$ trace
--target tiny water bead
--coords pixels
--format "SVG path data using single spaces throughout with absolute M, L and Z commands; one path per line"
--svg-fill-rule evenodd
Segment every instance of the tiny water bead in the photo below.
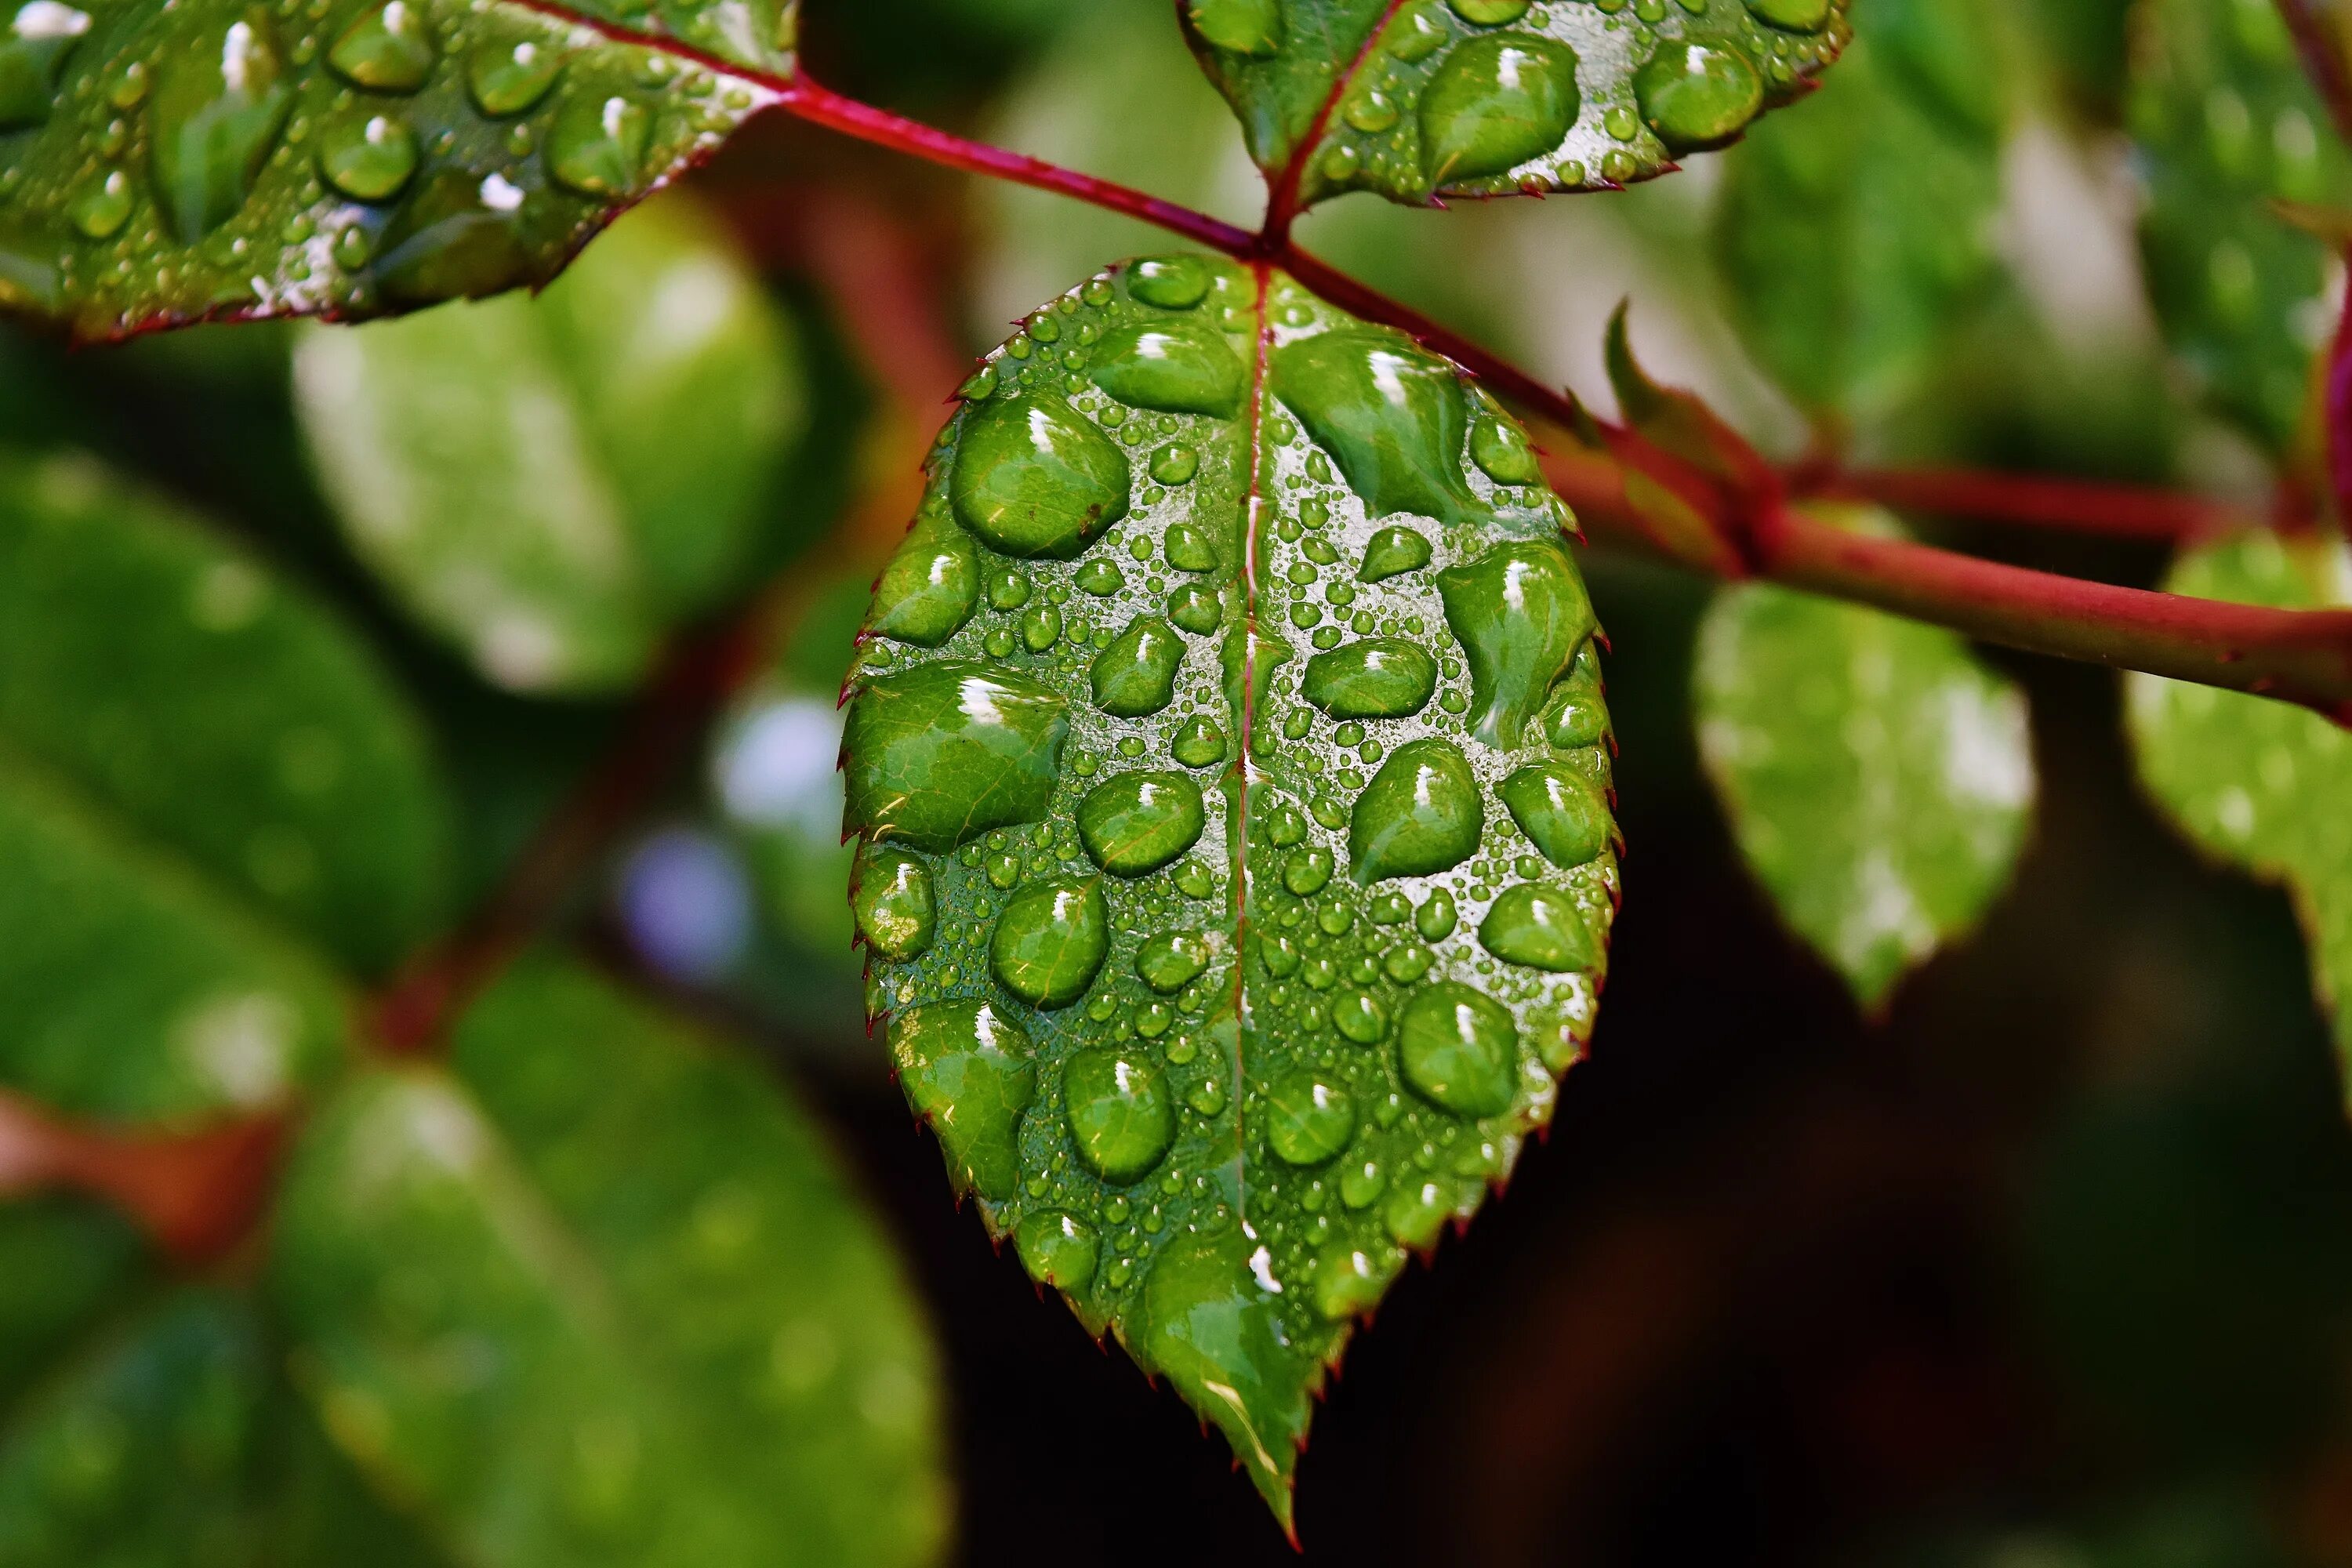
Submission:
M 1189 446 L 1172 443 L 1156 449 L 1151 457 L 1149 471 L 1153 480 L 1160 485 L 1173 487 L 1188 484 L 1199 471 L 1199 451 Z M 1190 570 L 1207 570 L 1207 566 L 1194 566 Z
M 482 113 L 492 118 L 505 118 L 527 112 L 546 96 L 564 66 L 562 56 L 537 39 L 492 37 L 479 40 L 468 53 L 466 68 L 468 92 Z
M 1477 37 L 1457 47 L 1445 58 L 1422 92 L 1420 114 L 1423 165 L 1431 186 L 1500 174 L 1560 146 L 1580 110 L 1574 50 L 1549 38 L 1508 34 Z
M 1128 878 L 1143 876 L 1169 865 L 1189 851 L 1201 837 L 1206 819 L 1200 788 L 1189 778 L 1173 773 L 1137 772 L 1121 774 L 1090 790 L 1078 805 L 1076 816 L 1080 839 L 1090 858 L 1107 872 Z
M 1124 451 L 1061 398 L 1026 394 L 971 406 L 965 414 L 950 489 L 956 516 L 989 547 L 1013 557 L 1066 560 L 1076 556 L 1106 528 L 1128 514 L 1130 469 Z
M 1178 627 L 1195 636 L 1204 636 L 1217 629 L 1223 617 L 1223 600 L 1216 590 L 1196 583 L 1185 583 L 1171 591 L 1167 601 L 1168 617 Z
M 381 93 L 413 94 L 425 86 L 436 63 L 438 51 L 425 10 L 413 0 L 387 0 L 354 20 L 328 53 L 328 65 L 334 73 L 356 86 Z
M 1206 531 L 1189 523 L 1180 521 L 1170 528 L 1165 538 L 1164 553 L 1170 565 L 1184 572 L 1200 573 L 1213 571 L 1217 565 L 1215 551 Z
M 1543 479 L 1540 466 L 1525 433 L 1512 424 L 1490 416 L 1479 419 L 1472 429 L 1470 454 L 1480 469 L 1499 485 L 1533 485 Z
M 1034 1096 L 1036 1082 L 1033 1043 L 1019 1026 L 1000 1016 L 987 1000 L 972 999 L 932 1003 L 892 1016 L 887 1042 L 899 1079 L 917 1111 L 933 1125 L 959 1188 L 999 1202 L 1013 1197 L 1021 1177 L 1017 1136 L 1021 1120 Z
M 351 116 L 332 121 L 320 133 L 317 156 L 320 175 L 336 190 L 358 201 L 383 202 L 396 195 L 407 184 L 416 168 L 418 157 L 415 135 L 405 121 L 383 115 Z
M 1046 879 L 1022 888 L 1006 904 L 989 943 L 992 973 L 1005 989 L 1030 1005 L 1048 1011 L 1068 1006 L 1083 996 L 1102 965 L 1109 946 L 1109 912 L 1099 879 Z
M 1315 1260 L 1314 1289 L 1317 1310 L 1328 1321 L 1340 1321 L 1370 1313 L 1380 1300 L 1395 1271 L 1367 1251 L 1348 1242 L 1329 1243 Z
M 1644 120 L 1664 144 L 1675 153 L 1701 151 L 1722 145 L 1735 138 L 1763 108 L 1763 82 L 1747 56 L 1727 46 L 1689 41 L 1669 41 L 1635 75 L 1634 85 Z
M 625 96 L 596 91 L 572 91 L 561 100 L 548 140 L 547 159 L 550 171 L 558 183 L 583 195 L 605 197 L 624 196 L 637 188 L 651 133 L 652 115 L 644 106 Z
M 1180 727 L 1171 742 L 1171 753 L 1180 763 L 1192 768 L 1207 768 L 1223 762 L 1227 755 L 1228 742 L 1223 731 L 1215 721 L 1205 717 L 1196 717 Z
M 1386 1035 L 1390 1023 L 1387 1010 L 1379 999 L 1366 991 L 1350 991 L 1335 999 L 1330 1010 L 1331 1026 L 1345 1038 L 1359 1046 L 1377 1045 Z
M 1095 1047 L 1074 1052 L 1063 1068 L 1064 1113 L 1080 1158 L 1099 1178 L 1118 1185 L 1133 1183 L 1157 1167 L 1174 1141 L 1177 1110 L 1162 1068 L 1150 1056 L 1139 1050 Z
M 135 202 L 130 177 L 121 169 L 110 169 L 87 185 L 75 198 L 68 213 L 77 230 L 90 240 L 104 240 L 121 230 L 129 219 Z
M 896 961 L 908 960 L 929 949 L 936 928 L 936 900 L 929 869 L 917 857 L 886 847 L 873 846 L 860 857 L 853 887 L 852 910 L 857 931 L 878 955 Z

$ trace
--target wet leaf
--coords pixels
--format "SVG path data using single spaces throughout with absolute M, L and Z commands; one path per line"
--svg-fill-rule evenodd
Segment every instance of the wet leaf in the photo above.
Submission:
M 792 0 L 677 0 L 647 11 L 594 0 L 571 9 L 441 0 L 343 0 L 295 13 L 229 0 L 85 7 L 60 0 L 0 0 L 0 306 L 62 319 L 79 335 L 101 337 L 206 316 L 370 315 L 545 280 L 614 213 L 706 154 L 750 114 L 772 103 L 793 66 L 796 26 Z M 675 40 L 696 53 L 613 39 L 599 25 Z
M 2333 1013 L 2339 1048 L 2352 1052 L 2352 818 L 2342 807 L 2352 786 L 2352 737 L 2323 717 L 2291 705 L 2134 674 L 2126 678 L 2126 716 L 2144 786 L 2178 828 L 2210 855 L 2288 889 L 2307 932 L 2315 992 Z M 2340 543 L 2258 532 L 2198 547 L 2179 558 L 2166 585 L 2173 593 L 2295 609 L 2352 605 L 2352 559 Z
M 2140 236 L 2152 301 L 2167 341 L 2192 374 L 2209 405 L 2276 453 L 2294 445 L 2310 405 L 2315 353 L 2333 326 L 2324 298 L 2334 267 L 2326 244 L 2280 217 L 2274 201 L 2334 207 L 2352 204 L 2352 165 L 2306 78 L 2284 22 L 2269 0 L 2144 0 L 2139 12 L 2127 118 L 2144 161 L 2147 194 Z
M 297 349 L 298 405 L 320 469 L 353 546 L 419 619 L 466 653 L 490 680 L 514 690 L 579 692 L 625 689 L 641 676 L 664 632 L 728 586 L 749 545 L 782 451 L 803 420 L 790 328 L 710 220 L 682 202 L 666 200 L 634 214 L 544 294 L 457 306 L 362 329 L 310 328 Z
M 1618 882 L 1591 607 L 1521 428 L 1447 363 L 1318 301 L 1285 275 L 1180 255 L 1115 268 L 1049 303 L 981 370 L 935 450 L 918 521 L 881 581 L 846 712 L 848 825 L 865 838 L 852 902 L 871 957 L 867 990 L 912 1102 L 940 1135 L 952 1178 L 1030 1268 L 1219 1426 L 1283 1519 L 1313 1391 L 1395 1275 L 1505 1177 L 1590 1031 Z
M 2001 200 L 2000 160 L 2006 107 L 1999 97 L 1998 30 L 1979 0 L 1855 0 L 1855 42 L 1801 113 L 1773 117 L 1727 156 L 1716 221 L 1717 250 L 1743 341 L 1778 384 L 1811 414 L 1834 418 L 1880 409 L 1915 385 L 1947 349 L 1964 308 L 1999 277 L 1993 227 Z
M 1727 0 L 1714 6 L 1591 5 L 1555 0 L 1179 0 L 1187 36 L 1204 68 L 1239 115 L 1252 157 L 1278 183 L 1295 169 L 1303 203 L 1360 188 L 1415 205 L 1435 196 L 1606 188 L 1668 172 L 1677 156 L 1734 141 L 1760 112 L 1795 98 L 1835 57 L 1848 34 L 1844 0 Z
M 1702 625 L 1694 692 L 1702 751 L 1744 856 L 1792 928 L 1839 969 L 1864 1007 L 1877 1008 L 1911 968 L 1976 922 L 2010 879 L 2027 826 L 2036 784 L 2021 691 L 1981 665 L 1956 633 L 1760 584 L 1722 592 Z M 1853 528 L 1892 529 L 1884 517 L 1864 512 L 1838 520 Z
M 482 1000 L 458 1028 L 450 1072 L 384 1068 L 360 1077 L 316 1119 L 291 1163 L 270 1281 L 294 1342 L 294 1373 L 338 1445 L 379 1492 L 403 1498 L 461 1558 L 512 1564 L 780 1562 L 909 1563 L 937 1560 L 947 1521 L 931 1346 L 896 1263 L 797 1105 L 758 1071 L 568 967 L 530 962 Z

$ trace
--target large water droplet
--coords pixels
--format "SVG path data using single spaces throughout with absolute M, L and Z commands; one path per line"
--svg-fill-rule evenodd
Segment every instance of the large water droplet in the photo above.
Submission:
M 1328 1320 L 1336 1322 L 1370 1312 L 1377 1305 L 1394 1269 L 1350 1242 L 1330 1242 L 1317 1257 L 1315 1267 L 1315 1300 L 1318 1311 Z
M 121 169 L 110 169 L 85 187 L 69 205 L 68 216 L 78 231 L 90 240 L 105 240 L 121 229 L 131 213 L 134 198 L 130 177 Z
M 1093 700 L 1102 711 L 1119 717 L 1140 717 L 1160 711 L 1172 700 L 1175 677 L 1183 658 L 1183 644 L 1172 627 L 1158 617 L 1139 617 L 1090 663 L 1089 672 Z
M 1178 762 L 1188 767 L 1205 768 L 1224 761 L 1227 753 L 1227 740 L 1220 725 L 1204 716 L 1197 716 L 1180 728 L 1171 742 L 1171 753 Z
M 530 254 L 521 234 L 523 194 L 499 174 L 478 179 L 458 169 L 444 169 L 424 179 L 385 227 L 375 254 L 374 274 L 387 297 L 403 303 L 422 304 L 457 297 L 478 297 L 508 289 L 523 280 L 530 268 Z
M 1594 939 L 1577 906 L 1567 893 L 1535 884 L 1519 884 L 1508 889 L 1495 900 L 1478 930 L 1479 942 L 1490 953 L 1509 963 L 1549 972 L 1565 973 L 1592 968 L 1598 958 Z
M 56 0 L 29 0 L 16 7 L 9 26 L 0 33 L 0 133 L 40 124 L 49 113 L 67 58 L 92 25 L 89 14 Z
M 909 853 L 876 845 L 860 856 L 851 900 L 857 930 L 876 953 L 899 962 L 919 955 L 931 945 L 936 927 L 936 903 L 932 879 L 924 863 Z
M 1251 1241 L 1236 1227 L 1212 1234 L 1192 1233 L 1171 1239 L 1155 1258 L 1145 1286 L 1134 1346 L 1146 1368 L 1166 1377 L 1193 1408 L 1216 1423 L 1283 1523 L 1290 1518 L 1288 1481 L 1307 1422 L 1308 1366 L 1300 1355 L 1286 1348 L 1274 1301 L 1252 1267 Z
M 1000 984 L 1032 1005 L 1049 1010 L 1066 1006 L 1083 995 L 1103 963 L 1108 946 L 1109 915 L 1099 879 L 1050 879 L 1026 885 L 1009 900 L 999 918 L 990 948 L 992 968 Z
M 1165 538 L 1164 553 L 1170 565 L 1185 572 L 1202 573 L 1213 570 L 1218 563 L 1212 542 L 1204 531 L 1190 523 L 1180 522 L 1170 528 Z
M 330 51 L 327 62 L 334 72 L 361 88 L 382 92 L 412 93 L 423 88 L 432 73 L 437 54 L 429 21 L 423 6 L 410 0 L 387 0 L 353 22 Z
M 1439 671 L 1434 659 L 1423 647 L 1399 638 L 1374 637 L 1359 640 L 1309 658 L 1300 689 L 1306 700 L 1336 720 L 1356 720 L 1407 717 L 1423 710 L 1433 693 Z
M 1202 835 L 1205 821 L 1202 794 L 1192 780 L 1172 772 L 1135 772 L 1119 774 L 1089 791 L 1076 812 L 1080 837 L 1087 853 L 1105 871 L 1129 878 L 1144 875 L 1168 865 L 1188 851 Z
M 1333 1001 L 1329 1014 L 1333 1026 L 1342 1037 L 1356 1044 L 1368 1046 L 1377 1044 L 1386 1034 L 1389 1024 L 1388 1012 L 1379 1000 L 1367 992 L 1356 990 L 1343 993 Z
M 1516 426 L 1491 415 L 1480 416 L 1472 429 L 1470 449 L 1474 462 L 1496 483 L 1505 485 L 1533 485 L 1542 478 L 1538 458 L 1525 434 Z
M 1442 1179 L 1423 1179 L 1402 1184 L 1391 1193 L 1382 1215 L 1391 1235 L 1402 1246 L 1424 1252 L 1434 1245 L 1455 1204 L 1451 1184 Z
M 495 37 L 483 39 L 468 52 L 467 66 L 468 92 L 483 113 L 495 119 L 523 113 L 540 101 L 553 85 L 563 66 L 563 58 L 551 47 L 537 40 Z
M 1353 1135 L 1357 1119 L 1353 1100 L 1344 1087 L 1326 1076 L 1300 1068 L 1279 1078 L 1266 1091 L 1265 1123 L 1269 1148 L 1286 1163 L 1305 1168 L 1324 1163 L 1344 1151 Z
M 1477 781 L 1463 753 L 1447 740 L 1433 737 L 1408 742 L 1391 754 L 1357 800 L 1350 828 L 1351 870 L 1358 882 L 1367 884 L 1389 877 L 1433 874 L 1451 868 L 1475 852 L 1484 825 L 1484 809 Z
M 1433 187 L 1505 174 L 1522 163 L 1552 152 L 1563 142 L 1581 107 L 1576 79 L 1577 56 L 1568 46 L 1545 38 L 1515 34 L 1476 37 L 1458 47 L 1441 63 L 1423 92 L 1420 107 L 1423 167 Z
M 1595 625 L 1590 602 L 1573 563 L 1557 540 L 1516 541 L 1497 546 L 1475 561 L 1447 569 L 1437 577 L 1449 626 L 1465 649 L 1472 678 L 1471 734 L 1492 747 L 1517 749 L 1527 726 Z
M 1608 710 L 1596 691 L 1578 689 L 1565 684 L 1557 690 L 1547 723 L 1546 736 L 1551 745 L 1568 751 L 1599 743 L 1608 731 Z
M 1167 310 L 1189 310 L 1196 307 L 1204 300 L 1213 281 L 1208 263 L 1195 256 L 1180 255 L 1139 260 L 1128 270 L 1129 294 L 1145 304 Z
M 1097 1047 L 1074 1052 L 1063 1069 L 1065 1113 L 1076 1148 L 1087 1166 L 1104 1180 L 1118 1185 L 1131 1183 L 1156 1168 L 1172 1142 L 1176 1126 L 1176 1105 L 1159 1063 L 1140 1050 Z
M 1516 21 L 1528 10 L 1531 0 L 1450 0 L 1451 8 L 1465 20 L 1475 26 L 1487 26 L 1506 25 Z
M 967 406 L 949 489 L 957 517 L 992 548 L 1019 558 L 1074 559 L 1103 529 L 1127 514 L 1130 474 L 1126 454 L 1085 418 L 1058 397 L 1027 395 Z
M 1517 1030 L 1509 1012 L 1493 999 L 1459 982 L 1439 981 L 1420 991 L 1406 1005 L 1399 1024 L 1399 1061 L 1405 1082 L 1430 1102 L 1465 1117 L 1496 1115 L 1510 1106 L 1517 1064 Z
M 1818 33 L 1826 26 L 1832 11 L 1832 0 L 1746 0 L 1748 9 L 1759 19 L 1776 28 L 1798 33 Z
M 1644 118 L 1664 145 L 1677 153 L 1705 150 L 1729 142 L 1755 116 L 1762 105 L 1762 83 L 1755 68 L 1743 54 L 1725 45 L 1678 40 L 1666 42 L 1635 75 L 1634 87 Z
M 1160 411 L 1229 416 L 1237 412 L 1247 389 L 1247 374 L 1241 361 L 1221 336 L 1190 322 L 1159 322 L 1121 328 L 1106 334 L 1096 353 L 1089 371 L 1096 384 L 1123 403 Z
M 1047 1212 L 1026 1215 L 1016 1227 L 1015 1239 L 1024 1267 L 1034 1280 L 1070 1293 L 1080 1290 L 1091 1280 L 1097 1262 L 1098 1243 L 1093 1226 L 1066 1214 Z
M 893 1016 L 887 1040 L 902 1084 L 918 1112 L 929 1121 L 940 1141 L 956 1186 L 1000 1202 L 1013 1196 L 1019 1179 L 1018 1131 L 1022 1116 L 1034 1097 L 1035 1081 L 1030 1037 L 982 999 L 939 1002 Z
M 1167 602 L 1170 619 L 1178 626 L 1190 633 L 1204 636 L 1216 629 L 1223 616 L 1223 601 L 1217 590 L 1202 584 L 1185 583 L 1171 590 Z
M 1365 584 L 1375 583 L 1418 569 L 1430 563 L 1433 551 L 1426 537 L 1416 531 L 1400 526 L 1391 526 L 1376 531 L 1367 543 L 1358 579 Z
M 1206 940 L 1198 931 L 1181 931 L 1159 934 L 1145 941 L 1137 951 L 1136 966 L 1139 974 L 1157 993 L 1171 995 L 1203 972 L 1212 955 Z
M 1598 786 L 1563 764 L 1548 763 L 1519 768 L 1504 780 L 1496 791 L 1516 822 L 1548 860 L 1565 869 L 1581 866 L 1598 857 L 1608 844 L 1612 827 L 1606 803 Z
M 257 10 L 168 53 L 159 74 L 150 121 L 151 169 L 160 206 L 174 236 L 184 243 L 197 241 L 236 213 L 245 203 L 293 107 L 294 96 L 266 15 Z
M 404 121 L 383 115 L 352 116 L 331 121 L 319 135 L 318 162 L 320 174 L 334 189 L 358 201 L 381 202 L 395 196 L 405 185 L 416 168 L 417 150 L 414 133 Z
M 1254 58 L 1270 57 L 1279 51 L 1282 35 L 1282 0 L 1187 0 L 1187 14 L 1198 36 L 1215 47 Z
M 598 90 L 569 91 L 557 109 L 548 140 L 546 156 L 550 172 L 560 184 L 586 195 L 615 198 L 633 193 L 639 185 L 653 119 L 646 107 L 625 96 Z
M 880 636 L 923 647 L 937 647 L 959 631 L 976 609 L 982 573 L 979 552 L 969 534 L 938 509 L 927 506 L 906 541 L 885 567 L 877 583 L 867 629 Z
M 845 727 L 847 820 L 877 838 L 896 838 L 928 852 L 943 852 L 994 828 L 1036 821 L 1044 816 L 1051 801 L 1067 724 L 1065 697 L 1029 677 L 974 660 L 942 659 L 875 679 L 853 699 Z
M 1454 367 L 1389 335 L 1350 328 L 1302 340 L 1276 352 L 1271 362 L 1274 390 L 1333 459 L 1374 517 L 1410 511 L 1451 523 L 1473 521 L 1478 511 L 1459 468 L 1467 420 L 1464 393 Z

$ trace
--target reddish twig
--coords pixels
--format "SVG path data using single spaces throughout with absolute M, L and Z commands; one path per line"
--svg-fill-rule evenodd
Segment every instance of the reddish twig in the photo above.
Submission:
M 2181 542 L 2244 528 L 2252 521 L 2246 510 L 2227 501 L 2153 489 L 2040 476 L 1930 468 L 1834 470 L 1791 476 L 1794 493 L 1811 498 L 1870 501 L 1903 510 L 1990 521 L 2034 525 L 2154 542 Z
M 2352 523 L 2352 295 L 2348 295 L 2341 310 L 2338 329 L 2330 348 L 2326 370 L 2323 415 L 2328 478 L 2337 518 Z M 2352 266 L 2352 255 L 2346 256 L 2347 264 Z
M 77 1191 L 103 1200 L 132 1217 L 166 1253 L 182 1263 L 201 1263 L 222 1255 L 248 1232 L 264 1209 L 285 1127 L 276 1112 L 248 1117 L 193 1132 L 125 1131 L 68 1121 L 14 1094 L 0 1091 L 0 1194 L 12 1195 L 47 1190 Z

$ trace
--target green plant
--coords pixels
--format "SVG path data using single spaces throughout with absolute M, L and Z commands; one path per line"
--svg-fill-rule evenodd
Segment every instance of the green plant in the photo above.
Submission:
M 2151 174 L 2143 239 L 2157 319 L 2200 394 L 2271 465 L 2274 528 L 2223 500 L 2073 481 L 1855 466 L 1848 456 L 2000 309 L 1999 160 L 2029 75 L 1990 66 L 2057 45 L 1966 0 L 1183 0 L 1175 21 L 1239 122 L 1269 195 L 1256 229 L 924 126 L 824 88 L 801 66 L 793 5 L 93 6 L 22 0 L 0 42 L 0 303 L 100 340 L 206 320 L 433 312 L 360 332 L 306 327 L 293 353 L 306 436 L 352 550 L 395 605 L 492 689 L 542 697 L 643 692 L 642 723 L 530 851 L 468 843 L 419 716 L 364 640 L 294 582 L 77 460 L 0 467 L 0 842 L 19 892 L 0 900 L 0 1062 L 32 1179 L 107 1197 L 180 1254 L 241 1266 L 167 1286 L 109 1209 L 54 1196 L 0 1211 L 21 1278 L 19 1389 L 46 1375 L 0 1458 L 0 1543 L 43 1561 L 118 1551 L 131 1516 L 240 1561 L 415 1527 L 462 1561 L 926 1561 L 943 1529 L 925 1340 L 895 1274 L 784 1091 L 539 944 L 581 869 L 646 804 L 645 739 L 689 732 L 756 678 L 730 746 L 847 668 L 843 801 L 856 851 L 831 851 L 803 793 L 742 807 L 791 927 L 816 942 L 840 919 L 798 895 L 845 873 L 871 1016 L 957 1186 L 1034 1276 L 1218 1426 L 1284 1525 L 1314 1393 L 1396 1275 L 1506 1179 L 1592 1033 L 1621 884 L 1601 630 L 1569 540 L 1580 524 L 1731 581 L 1703 627 L 1694 700 L 1705 759 L 1758 879 L 1868 1009 L 1987 910 L 2018 857 L 2036 788 L 2022 695 L 1965 639 L 2125 668 L 2146 784 L 2203 846 L 2296 891 L 2325 997 L 2347 977 L 2342 725 L 2352 721 L 2352 617 L 2338 519 L 2352 498 L 2352 329 L 2315 357 L 2309 323 L 2347 219 L 2343 23 L 2294 0 L 2144 0 L 2129 118 Z M 610 219 L 770 112 L 1160 226 L 1196 248 L 1109 266 L 1041 305 L 964 382 L 848 654 L 759 521 L 782 449 L 827 417 L 796 393 L 801 336 L 749 283 L 709 219 L 665 197 L 526 303 Z M 1702 400 L 1644 372 L 1622 309 L 1606 335 L 1612 420 L 1304 250 L 1293 230 L 1319 202 L 1362 191 L 1399 203 L 1619 189 L 1730 143 L 1712 242 L 1742 337 L 1812 437 L 1801 461 L 1776 465 Z M 1888 508 L 2182 539 L 2175 594 L 2107 586 L 1916 542 Z M 42 1370 L 98 1314 L 125 1326 L 79 1365 Z

